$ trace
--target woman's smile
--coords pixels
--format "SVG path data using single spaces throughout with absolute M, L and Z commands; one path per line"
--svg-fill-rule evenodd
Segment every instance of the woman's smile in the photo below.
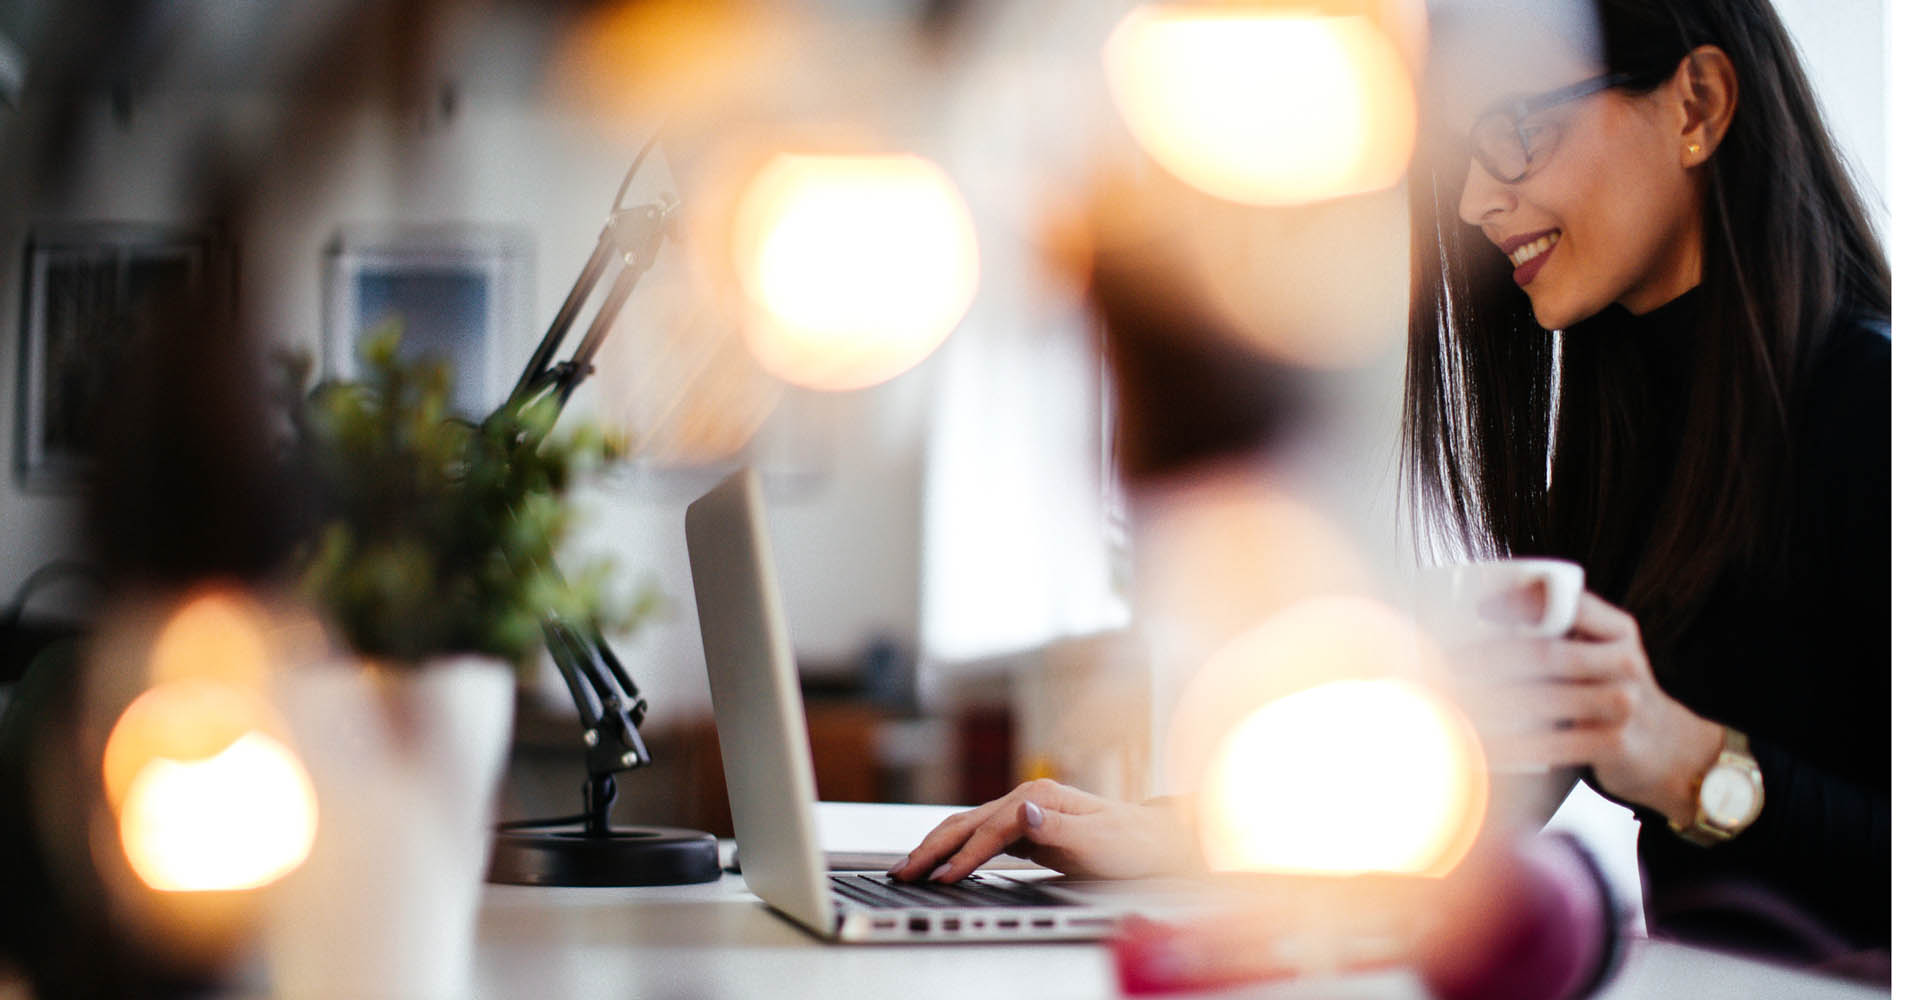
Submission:
M 1544 266 L 1553 249 L 1560 240 L 1560 231 L 1555 229 L 1534 232 L 1498 242 L 1499 247 L 1507 256 L 1514 269 L 1513 276 L 1516 283 L 1523 287 L 1530 283 Z

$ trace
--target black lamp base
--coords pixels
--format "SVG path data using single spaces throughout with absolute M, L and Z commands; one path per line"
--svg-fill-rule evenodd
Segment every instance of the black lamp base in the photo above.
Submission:
M 691 884 L 715 881 L 720 877 L 717 839 L 711 834 L 692 830 L 663 827 L 613 827 L 602 833 L 588 833 L 583 826 L 563 824 L 502 830 L 496 834 L 487 880 L 499 884 L 578 886 L 639 886 Z

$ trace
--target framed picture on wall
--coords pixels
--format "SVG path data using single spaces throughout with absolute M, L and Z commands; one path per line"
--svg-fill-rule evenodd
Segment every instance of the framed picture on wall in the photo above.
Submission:
M 328 376 L 347 379 L 357 376 L 365 339 L 397 321 L 401 329 L 400 354 L 408 360 L 437 359 L 449 367 L 452 406 L 460 416 L 478 420 L 501 403 L 518 371 L 510 347 L 533 339 L 525 332 L 530 319 L 532 236 L 517 228 L 476 226 L 422 226 L 344 229 L 327 248 L 323 360 Z
M 200 293 L 212 275 L 212 234 L 204 229 L 105 223 L 80 223 L 34 226 L 27 241 L 15 460 L 17 477 L 27 488 L 60 488 L 78 483 L 91 463 L 97 411 L 117 365 L 132 338 L 157 316 L 155 311 L 185 295 Z

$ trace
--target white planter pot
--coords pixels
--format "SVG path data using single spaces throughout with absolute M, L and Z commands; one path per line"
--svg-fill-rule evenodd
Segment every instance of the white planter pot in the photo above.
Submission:
M 514 679 L 506 663 L 469 655 L 406 668 L 329 666 L 290 673 L 279 693 L 282 710 L 314 783 L 319 812 L 317 836 L 309 860 L 274 888 L 266 937 L 267 959 L 276 997 L 458 997 L 467 995 L 476 917 L 489 846 L 495 794 L 504 767 L 511 729 Z

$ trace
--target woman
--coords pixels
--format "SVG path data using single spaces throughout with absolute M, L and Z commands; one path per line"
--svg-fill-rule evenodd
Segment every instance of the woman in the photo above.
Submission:
M 1487 733 L 1491 753 L 1512 762 L 1570 767 L 1639 816 L 1649 926 L 1656 932 L 1807 955 L 1886 947 L 1889 936 L 1889 280 L 1886 262 L 1826 132 L 1784 29 L 1765 0 L 1607 0 L 1596 5 L 1597 44 L 1524 25 L 1510 6 L 1498 18 L 1437 16 L 1422 164 L 1409 178 L 1415 251 L 1403 451 L 1417 518 L 1476 557 L 1547 554 L 1581 562 L 1589 583 L 1572 635 L 1547 644 L 1503 691 L 1507 714 Z M 1031 785 L 943 824 L 894 873 L 950 882 L 1008 845 L 1064 870 L 1133 875 L 1184 864 L 1186 842 L 1173 808 L 1115 804 L 1056 785 Z M 1499 38 L 1454 60 L 1450 40 Z
M 1551 649 L 1541 674 L 1515 691 L 1520 755 L 1535 763 L 1585 765 L 1588 782 L 1636 811 L 1650 928 L 1766 947 L 1804 941 L 1813 952 L 1885 946 L 1889 933 L 1889 370 L 1887 266 L 1821 122 L 1784 30 L 1764 0 L 1638 1 L 1598 5 L 1602 65 L 1579 67 L 1540 58 L 1515 98 L 1468 94 L 1474 118 L 1439 122 L 1467 135 L 1470 157 L 1434 157 L 1443 168 L 1413 178 L 1417 263 L 1404 436 L 1417 505 L 1477 556 L 1557 554 L 1585 565 L 1591 590 L 1572 637 Z M 1716 817 L 1700 788 L 1753 800 Z

